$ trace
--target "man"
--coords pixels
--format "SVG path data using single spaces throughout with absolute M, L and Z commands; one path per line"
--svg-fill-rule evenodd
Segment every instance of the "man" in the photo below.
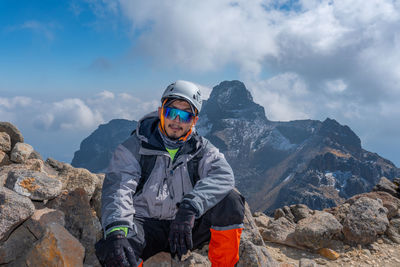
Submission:
M 234 190 L 234 176 L 231 168 L 222 154 L 207 140 L 197 134 L 194 127 L 197 122 L 202 103 L 200 90 L 195 84 L 185 81 L 177 81 L 167 87 L 162 96 L 158 112 L 153 112 L 139 121 L 136 131 L 125 142 L 118 146 L 113 155 L 104 180 L 102 195 L 102 222 L 105 238 L 96 243 L 96 253 L 104 266 L 141 266 L 143 261 L 161 251 L 170 252 L 173 258 L 176 254 L 179 259 L 190 250 L 200 247 L 209 241 L 209 258 L 213 267 L 232 266 L 238 261 L 240 237 L 243 228 L 244 206 L 244 198 Z

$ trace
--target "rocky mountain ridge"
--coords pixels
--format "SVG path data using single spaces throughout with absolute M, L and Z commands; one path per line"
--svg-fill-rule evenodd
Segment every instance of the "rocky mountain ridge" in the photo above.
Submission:
M 103 235 L 99 221 L 101 192 L 104 175 L 94 174 L 83 168 L 75 168 L 68 164 L 51 159 L 44 161 L 32 146 L 23 142 L 23 138 L 17 128 L 9 123 L 0 122 L 0 266 L 24 267 L 79 266 L 100 266 L 94 252 L 94 245 Z M 382 177 L 371 192 L 353 196 L 340 205 L 320 211 L 311 209 L 305 205 L 299 204 L 280 207 L 274 211 L 274 217 L 269 217 L 260 211 L 252 215 L 247 205 L 243 232 L 240 247 L 240 259 L 237 266 L 284 266 L 363 266 L 367 265 L 386 266 L 398 266 L 400 251 L 400 207 L 399 190 L 400 178 L 392 181 Z M 160 253 L 145 262 L 145 266 L 212 266 L 207 258 L 208 246 L 190 253 L 180 262 L 171 259 L 168 253 Z
M 275 209 L 282 206 L 300 203 L 305 204 L 311 208 L 320 210 L 338 205 L 353 195 L 370 191 L 383 175 L 391 180 L 400 176 L 400 171 L 392 162 L 362 148 L 360 138 L 347 126 L 343 126 L 333 119 L 328 118 L 322 122 L 317 120 L 301 120 L 285 122 L 271 121 L 266 117 L 264 108 L 254 102 L 251 94 L 241 81 L 225 81 L 214 87 L 208 100 L 204 101 L 199 121 L 196 127 L 197 131 L 208 139 L 223 152 L 235 173 L 236 186 L 246 198 L 252 210 L 272 214 Z M 94 151 L 88 157 L 74 158 L 72 165 L 76 167 L 84 167 L 95 172 L 106 167 L 106 163 L 95 160 L 98 155 L 88 141 L 82 143 L 81 148 L 76 154 L 91 150 Z M 130 130 L 124 129 L 137 122 L 120 121 L 121 135 L 120 143 L 129 136 Z M 104 132 L 119 132 L 112 122 L 103 125 L 92 134 L 100 134 L 100 130 Z M 113 149 L 101 148 L 103 155 L 107 154 L 109 160 Z M 103 146 L 100 140 L 106 140 L 104 137 L 94 144 L 97 149 Z M 90 136 L 86 140 L 93 140 Z

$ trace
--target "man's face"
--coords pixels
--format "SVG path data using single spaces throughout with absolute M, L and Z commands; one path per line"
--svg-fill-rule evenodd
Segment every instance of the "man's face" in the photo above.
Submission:
M 167 136 L 173 140 L 178 139 L 183 136 L 190 130 L 191 126 L 195 124 L 197 121 L 197 116 L 196 118 L 192 118 L 188 123 L 180 122 L 180 119 L 178 115 L 174 120 L 169 119 L 162 114 L 161 113 L 161 107 L 160 109 L 159 107 L 158 112 L 159 117 L 164 116 L 164 119 L 165 123 L 164 125 Z M 189 103 L 183 100 L 175 100 L 167 107 L 178 109 L 192 113 L 192 111 Z M 193 120 L 195 120 L 194 122 L 193 124 Z

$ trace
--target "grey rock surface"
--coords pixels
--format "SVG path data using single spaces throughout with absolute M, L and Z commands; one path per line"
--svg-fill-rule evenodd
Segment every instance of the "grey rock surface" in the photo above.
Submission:
M 4 243 L 0 243 L 0 265 L 10 263 L 25 255 L 32 247 L 34 243 L 37 239 L 26 227 L 22 225 L 13 231 L 8 238 Z
M 46 228 L 46 226 L 50 224 L 51 223 L 56 223 L 62 226 L 65 226 L 65 216 L 63 212 L 62 211 L 46 208 L 42 208 L 44 209 L 39 209 L 35 210 L 34 214 L 27 220 L 25 221 L 24 226 L 29 229 L 30 232 L 38 239 L 42 238 L 45 232 Z
M 35 209 L 34 206 L 29 198 L 20 195 L 11 190 L 4 187 L 0 187 L 0 241 L 7 239 L 10 232 L 27 219 L 33 214 Z
M 299 245 L 315 250 L 322 248 L 327 247 L 334 236 L 340 233 L 342 229 L 342 225 L 338 222 L 334 216 L 330 213 L 317 211 L 314 215 L 308 217 L 303 219 L 298 222 L 295 229 L 294 238 Z
M 0 151 L 0 167 L 3 166 L 11 164 L 11 162 L 9 158 L 8 154 L 2 151 Z
M 9 135 L 5 132 L 0 132 L 0 151 L 7 152 L 9 152 L 11 149 L 11 139 Z
M 373 191 L 381 191 L 386 192 L 390 194 L 395 197 L 400 197 L 399 193 L 397 192 L 398 186 L 385 177 L 382 177 L 379 181 L 379 183 L 374 186 L 372 190 Z
M 51 199 L 56 197 L 61 193 L 62 185 L 60 181 L 56 179 L 48 177 L 45 173 L 35 171 L 27 170 L 17 170 L 9 172 L 6 182 L 5 186 L 21 195 L 28 197 L 33 200 L 37 200 L 41 201 Z
M 370 192 L 361 194 L 354 196 L 346 201 L 346 203 L 352 204 L 358 199 L 362 197 L 367 197 L 375 200 L 379 199 L 381 200 L 383 205 L 388 211 L 388 217 L 389 219 L 395 216 L 400 207 L 400 199 L 394 196 L 386 191 L 373 191 L 375 192 Z
M 389 225 L 389 222 L 387 216 L 387 209 L 383 207 L 381 199 L 376 200 L 365 197 L 361 197 L 353 203 L 350 207 L 349 212 L 344 221 L 343 226 L 343 233 L 346 241 L 350 243 L 363 244 L 368 244 L 374 242 L 379 234 L 383 234 L 386 230 Z
M 81 188 L 79 188 L 64 195 L 62 195 L 48 202 L 48 207 L 62 211 L 65 215 L 65 227 L 72 235 L 78 239 L 81 244 L 85 247 L 85 264 L 96 266 L 100 266 L 95 253 L 94 244 L 102 238 L 102 228 L 99 220 L 91 208 L 87 194 L 85 190 Z
M 5 132 L 10 136 L 11 140 L 11 147 L 14 147 L 15 144 L 19 142 L 23 143 L 24 141 L 23 135 L 21 133 L 16 126 L 8 122 L 0 122 L 0 132 Z
M 10 156 L 11 161 L 15 162 L 16 163 L 23 163 L 28 159 L 30 155 L 34 150 L 32 146 L 26 143 L 21 143 L 19 142 L 15 144 L 11 152 L 11 158 Z
M 296 228 L 296 224 L 290 221 L 286 218 L 285 217 L 281 217 L 276 220 L 272 220 L 268 225 L 268 228 L 260 228 L 260 231 L 262 236 L 264 240 L 296 247 L 298 245 L 297 244 L 294 239 L 294 233 Z
M 388 229 L 387 227 L 386 235 L 394 242 L 400 244 L 400 218 L 396 218 L 391 220 L 390 219 L 390 223 Z

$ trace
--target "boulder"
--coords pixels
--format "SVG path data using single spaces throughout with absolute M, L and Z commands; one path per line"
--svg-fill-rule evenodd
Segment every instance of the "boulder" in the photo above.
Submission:
M 0 187 L 0 241 L 8 238 L 9 233 L 22 223 L 33 214 L 35 209 L 34 206 L 29 198 L 20 195 L 11 190 L 4 187 Z
M 299 245 L 315 250 L 321 249 L 329 246 L 330 242 L 333 237 L 341 232 L 342 226 L 336 219 L 332 214 L 326 212 L 316 211 L 314 215 L 300 220 L 296 226 L 294 234 L 294 238 Z
M 297 243 L 294 239 L 294 233 L 296 228 L 296 224 L 290 221 L 287 218 L 283 217 L 278 218 L 280 219 L 270 221 L 269 225 L 268 223 L 268 228 L 261 228 L 260 231 L 262 236 L 265 241 L 268 241 L 286 245 L 297 247 Z
M 0 265 L 14 263 L 18 259 L 25 255 L 32 248 L 33 244 L 37 239 L 35 237 L 25 226 L 21 225 L 21 226 L 15 229 L 4 243 L 0 243 Z
M 96 216 L 94 211 L 90 208 L 89 199 L 86 192 L 81 187 L 73 191 L 66 194 L 63 194 L 56 198 L 48 202 L 47 207 L 62 211 L 65 215 L 65 227 L 72 235 L 78 239 L 80 243 L 84 246 L 86 251 L 85 256 L 85 264 L 96 266 L 100 266 L 96 256 L 94 247 L 95 243 L 101 239 L 103 234 L 101 225 L 99 220 Z
M 293 214 L 294 218 L 294 222 L 298 223 L 297 222 L 314 214 L 314 211 L 307 207 L 306 205 L 302 204 L 296 204 L 290 206 L 291 213 Z
M 350 205 L 349 203 L 345 203 L 343 204 L 332 208 L 324 209 L 324 211 L 328 212 L 335 216 L 335 217 L 343 226 L 344 221 L 349 213 Z
M 6 152 L 0 151 L 0 167 L 3 166 L 11 164 L 11 162 L 9 158 L 8 154 L 4 153 Z
M 26 265 L 29 267 L 45 267 L 72 266 L 76 267 L 83 266 L 85 251 L 84 247 L 80 244 L 78 240 L 74 237 L 62 226 L 56 223 L 52 223 L 48 225 L 45 233 L 41 240 L 37 243 L 35 245 L 26 258 Z
M 400 197 L 399 193 L 397 191 L 398 186 L 385 177 L 381 177 L 381 178 L 378 184 L 376 184 L 372 190 L 373 191 L 381 191 L 386 192 L 397 198 Z
M 95 190 L 91 199 L 90 200 L 90 204 L 96 213 L 96 214 L 100 221 L 101 217 L 101 205 L 102 187 L 105 176 L 104 174 L 96 174 L 99 180 L 98 184 L 96 186 Z
M 16 143 L 11 152 L 11 161 L 15 162 L 16 163 L 23 163 L 28 159 L 30 155 L 33 151 L 33 147 L 30 145 L 25 143 L 21 143 L 20 142 Z
M 387 193 L 387 191 L 376 191 L 374 192 L 365 193 L 354 196 L 346 201 L 346 203 L 348 203 L 351 205 L 358 199 L 362 197 L 366 197 L 377 200 L 377 199 L 381 199 L 382 201 L 383 206 L 387 209 L 388 209 L 388 215 L 387 215 L 389 219 L 397 215 L 397 211 L 400 207 L 400 199 L 399 199 L 395 197 L 391 194 Z
M 61 182 L 53 178 L 48 177 L 45 173 L 28 170 L 17 170 L 9 172 L 6 182 L 5 186 L 21 195 L 26 196 L 33 200 L 39 200 L 39 201 L 51 199 L 57 197 L 61 192 L 62 186 Z
M 246 240 L 242 240 L 240 245 L 239 252 L 240 257 L 238 263 L 234 266 L 241 267 L 259 267 L 257 266 L 279 267 L 278 263 L 274 260 L 268 251 L 265 246 L 258 246 L 253 243 Z
M 374 242 L 379 234 L 383 234 L 386 230 L 389 225 L 389 222 L 387 216 L 387 209 L 383 207 L 381 199 L 376 200 L 366 197 L 361 197 L 354 202 L 350 207 L 349 212 L 344 221 L 343 226 L 343 233 L 346 241 L 350 243 L 363 244 L 368 244 Z
M 396 218 L 391 220 L 390 219 L 390 223 L 388 229 L 387 227 L 386 235 L 394 242 L 400 244 L 400 218 Z
M 259 212 L 256 212 L 254 215 L 254 220 L 257 227 L 262 228 L 267 228 L 269 223 L 272 219 L 263 213 Z
M 24 139 L 21 133 L 17 128 L 17 127 L 12 124 L 8 122 L 0 122 L 0 132 L 5 132 L 10 136 L 11 142 L 11 147 L 14 147 L 15 144 L 19 142 L 23 143 L 24 141 Z
M 7 152 L 11 151 L 11 139 L 9 135 L 5 132 L 0 132 L 0 151 Z
M 244 227 L 241 237 L 242 240 L 245 239 L 257 245 L 261 246 L 265 245 L 263 239 L 252 215 L 249 207 L 246 201 L 245 206 Z
M 57 172 L 57 178 L 61 181 L 63 185 L 63 189 L 68 191 L 72 191 L 78 188 L 83 188 L 86 192 L 90 200 L 96 188 L 100 183 L 100 181 L 97 175 L 93 174 L 87 170 L 82 168 L 74 168 L 69 164 L 60 162 L 56 160 L 50 158 L 46 160 L 46 165 L 50 167 Z
M 65 225 L 65 217 L 64 213 L 58 210 L 51 209 L 47 208 L 45 208 L 41 209 L 35 210 L 34 214 L 26 221 L 25 220 L 24 226 L 28 228 L 31 233 L 38 239 L 42 238 L 45 232 L 46 228 L 46 226 L 52 223 L 56 223 L 64 227 Z

